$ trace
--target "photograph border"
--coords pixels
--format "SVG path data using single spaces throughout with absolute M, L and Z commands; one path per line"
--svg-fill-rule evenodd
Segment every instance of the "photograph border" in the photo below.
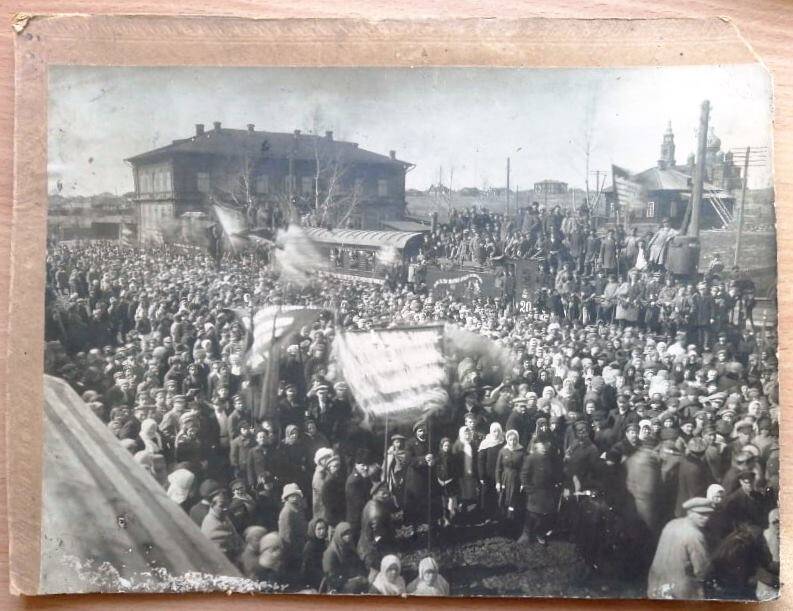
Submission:
M 46 221 L 47 71 L 49 65 L 340 66 L 494 66 L 531 68 L 664 66 L 721 63 L 757 63 L 757 57 L 743 41 L 734 26 L 725 20 L 483 20 L 471 19 L 444 21 L 276 20 L 143 16 L 69 16 L 37 18 L 24 22 L 16 36 L 15 168 L 8 353 L 8 406 L 8 462 L 9 524 L 12 593 L 36 594 L 38 590 L 41 489 L 42 412 L 35 407 L 43 405 L 43 351 L 37 348 L 42 341 Z M 778 222 L 779 251 L 785 251 L 784 222 Z M 784 277 L 784 257 L 779 262 L 779 275 Z M 780 336 L 786 325 L 780 318 Z

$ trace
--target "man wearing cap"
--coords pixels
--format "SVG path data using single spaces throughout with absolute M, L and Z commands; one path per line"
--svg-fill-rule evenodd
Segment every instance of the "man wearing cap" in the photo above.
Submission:
M 662 531 L 649 573 L 647 594 L 648 598 L 665 599 L 700 599 L 704 597 L 704 583 L 709 567 L 709 558 L 705 535 L 703 530 L 713 510 L 712 504 L 706 497 L 694 497 L 685 501 L 682 506 L 685 515 L 669 522 Z
M 764 526 L 764 512 L 761 498 L 754 488 L 756 475 L 753 470 L 745 469 L 738 474 L 737 478 L 739 486 L 725 498 L 721 511 L 723 512 L 725 523 L 729 525 L 729 531 L 734 530 L 742 525 L 758 527 Z
M 710 470 L 703 458 L 708 445 L 701 437 L 691 437 L 686 446 L 686 455 L 681 461 L 678 468 L 678 476 L 677 499 L 675 515 L 679 517 L 685 515 L 684 503 L 693 497 L 705 496 L 709 485 L 715 483 Z
M 345 484 L 346 516 L 346 520 L 351 526 L 352 537 L 354 541 L 359 538 L 362 513 L 364 507 L 369 499 L 369 494 L 372 484 L 369 474 L 369 452 L 364 448 L 359 448 L 356 452 L 354 460 L 353 470 L 347 478 Z
M 434 475 L 435 457 L 432 453 L 428 435 L 429 425 L 421 419 L 413 427 L 414 437 L 409 440 L 406 446 L 406 460 L 407 468 L 405 480 L 405 499 L 404 503 L 405 523 L 414 527 L 414 535 L 418 526 L 430 519 L 429 512 L 432 507 L 433 513 L 432 519 L 438 517 L 434 507 L 439 497 L 439 490 L 436 477 Z
M 216 481 L 212 479 L 205 479 L 199 487 L 199 493 L 201 500 L 192 507 L 189 513 L 192 520 L 200 527 L 209 510 L 212 498 L 222 490 L 222 486 Z
M 230 498 L 226 490 L 218 487 L 213 490 L 209 500 L 208 510 L 201 523 L 201 530 L 204 535 L 219 547 L 229 560 L 236 561 L 237 557 L 243 546 L 242 538 L 229 517 Z

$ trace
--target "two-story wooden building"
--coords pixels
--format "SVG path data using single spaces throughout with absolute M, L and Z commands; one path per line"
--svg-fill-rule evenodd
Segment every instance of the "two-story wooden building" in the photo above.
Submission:
M 198 123 L 194 134 L 189 138 L 174 140 L 171 144 L 126 159 L 133 169 L 135 200 L 139 207 L 139 234 L 142 242 L 162 239 L 164 227 L 174 227 L 186 212 L 204 212 L 211 216 L 210 207 L 216 201 L 256 202 L 256 207 L 267 215 L 277 208 L 284 214 L 292 206 L 305 213 L 317 208 L 332 209 L 337 218 L 331 214 L 326 220 L 329 224 L 342 223 L 349 228 L 382 229 L 385 222 L 403 219 L 405 211 L 405 175 L 414 165 L 396 158 L 395 150 L 383 155 L 360 148 L 357 143 L 335 140 L 330 130 L 323 136 L 304 134 L 297 130 L 291 133 L 257 131 L 251 123 L 244 129 L 223 128 L 220 122 L 215 122 L 211 130 Z

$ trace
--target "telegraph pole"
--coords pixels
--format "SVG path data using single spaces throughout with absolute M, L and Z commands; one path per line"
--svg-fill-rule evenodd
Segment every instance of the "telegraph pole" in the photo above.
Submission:
M 668 245 L 666 261 L 666 267 L 669 272 L 682 276 L 687 276 L 693 279 L 697 277 L 699 264 L 700 250 L 699 230 L 700 222 L 700 212 L 703 190 L 703 184 L 705 173 L 705 160 L 710 104 L 706 99 L 702 104 L 699 127 L 696 163 L 690 202 L 690 218 L 686 234 L 675 236 Z
M 744 220 L 744 216 L 746 197 L 748 178 L 748 169 L 751 151 L 750 147 L 746 147 L 744 164 L 742 180 L 743 179 L 741 194 L 740 207 L 738 211 L 738 218 L 736 244 L 733 264 L 737 266 L 740 256 L 741 244 Z
M 702 105 L 699 128 L 699 136 L 697 156 L 691 199 L 691 215 L 689 225 L 687 229 L 687 236 L 697 238 L 699 237 L 700 219 L 700 213 L 703 190 L 703 184 L 705 172 L 705 161 L 707 142 L 707 136 L 710 107 L 709 101 L 705 100 Z

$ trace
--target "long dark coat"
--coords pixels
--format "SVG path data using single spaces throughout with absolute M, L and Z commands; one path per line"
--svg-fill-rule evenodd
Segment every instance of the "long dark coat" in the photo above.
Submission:
M 536 453 L 525 456 L 520 473 L 521 484 L 524 488 L 527 511 L 538 514 L 547 515 L 554 512 L 556 507 L 555 488 L 560 479 L 552 457 L 548 454 L 543 455 Z
M 429 444 L 414 437 L 406 444 L 406 451 L 407 455 L 404 500 L 405 522 L 411 524 L 420 524 L 427 521 L 429 508 L 428 503 L 439 499 L 439 486 L 433 472 L 434 468 L 426 464 L 425 456 L 430 453 Z
M 369 492 L 371 485 L 369 478 L 360 475 L 357 471 L 353 471 L 348 477 L 345 484 L 346 520 L 350 525 L 354 536 L 357 536 L 360 528 L 362 511 L 369 499 Z
M 691 456 L 686 456 L 680 463 L 678 470 L 678 484 L 676 508 L 675 516 L 680 517 L 684 516 L 686 513 L 682 506 L 686 501 L 693 497 L 705 497 L 707 489 L 714 481 L 709 468 L 705 462 Z
M 505 511 L 509 506 L 517 509 L 520 496 L 520 472 L 522 467 L 525 451 L 522 447 L 512 450 L 505 446 L 503 446 L 498 456 L 496 467 L 496 482 L 501 484 L 502 488 L 500 495 L 500 507 Z
M 367 568 L 379 570 L 382 557 L 389 553 L 394 535 L 390 510 L 382 503 L 372 498 L 364 507 L 361 518 L 361 530 L 357 547 L 358 556 L 363 561 Z
M 340 473 L 336 473 L 331 475 L 325 479 L 322 485 L 321 492 L 322 503 L 324 508 L 324 516 L 328 524 L 335 526 L 340 522 L 345 520 L 347 508 L 345 494 L 345 481 Z

